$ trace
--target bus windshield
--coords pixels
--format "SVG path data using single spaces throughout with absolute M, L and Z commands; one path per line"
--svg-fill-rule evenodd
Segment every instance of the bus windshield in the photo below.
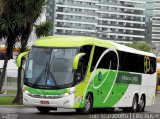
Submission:
M 51 89 L 64 87 L 68 87 L 72 85 L 73 84 L 73 80 L 72 63 L 77 50 L 76 48 L 47 48 L 37 47 L 33 47 L 29 55 L 28 60 L 26 64 L 25 73 L 25 79 L 24 83 L 29 86 L 38 88 Z

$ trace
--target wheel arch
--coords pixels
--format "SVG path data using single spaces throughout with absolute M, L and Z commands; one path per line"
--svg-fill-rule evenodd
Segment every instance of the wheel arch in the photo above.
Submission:
M 92 102 L 94 99 L 94 97 L 93 92 L 89 91 L 86 96 L 90 94 L 92 98 Z

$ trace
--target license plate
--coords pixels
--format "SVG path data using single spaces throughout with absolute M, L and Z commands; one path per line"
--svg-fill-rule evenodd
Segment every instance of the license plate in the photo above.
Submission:
M 49 104 L 49 101 L 40 101 L 40 104 Z

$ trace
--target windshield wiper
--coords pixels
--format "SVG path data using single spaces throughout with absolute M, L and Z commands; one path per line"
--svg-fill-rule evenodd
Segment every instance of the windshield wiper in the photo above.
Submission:
M 42 78 L 44 72 L 45 73 L 45 69 L 44 71 L 43 70 L 37 78 L 34 84 L 33 83 L 34 87 Z
M 48 74 L 51 74 L 51 75 L 53 82 L 55 83 L 55 85 L 57 87 L 57 83 L 52 73 L 50 72 L 49 63 L 47 61 L 45 69 L 40 74 L 36 79 L 33 85 L 35 86 L 39 81 L 42 80 L 43 74 L 44 74 L 44 76 L 46 76 L 46 82 L 48 77 Z M 44 73 L 46 73 L 44 74 Z M 45 75 L 45 74 L 47 74 Z M 46 83 L 45 84 L 46 84 Z
M 50 66 L 48 62 L 48 66 L 47 69 L 48 70 L 47 74 L 48 78 L 50 74 L 53 81 L 54 82 L 56 87 L 58 87 L 57 83 L 51 71 L 50 70 Z M 47 81 L 46 79 L 46 83 L 47 85 Z

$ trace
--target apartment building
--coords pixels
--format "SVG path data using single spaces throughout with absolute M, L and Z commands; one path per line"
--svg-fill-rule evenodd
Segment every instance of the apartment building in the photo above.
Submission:
M 53 21 L 54 27 L 53 26 L 53 31 L 50 33 L 53 35 L 81 35 L 97 37 L 104 39 L 111 40 L 113 40 L 117 42 L 131 42 L 135 40 L 139 40 L 150 39 L 149 33 L 150 34 L 151 34 L 150 27 L 150 17 L 152 16 L 150 12 L 149 14 L 149 9 L 151 12 L 150 4 L 153 4 L 150 2 L 146 2 L 149 0 L 58 0 L 52 1 L 54 0 L 48 0 L 48 3 L 46 13 L 46 19 Z

